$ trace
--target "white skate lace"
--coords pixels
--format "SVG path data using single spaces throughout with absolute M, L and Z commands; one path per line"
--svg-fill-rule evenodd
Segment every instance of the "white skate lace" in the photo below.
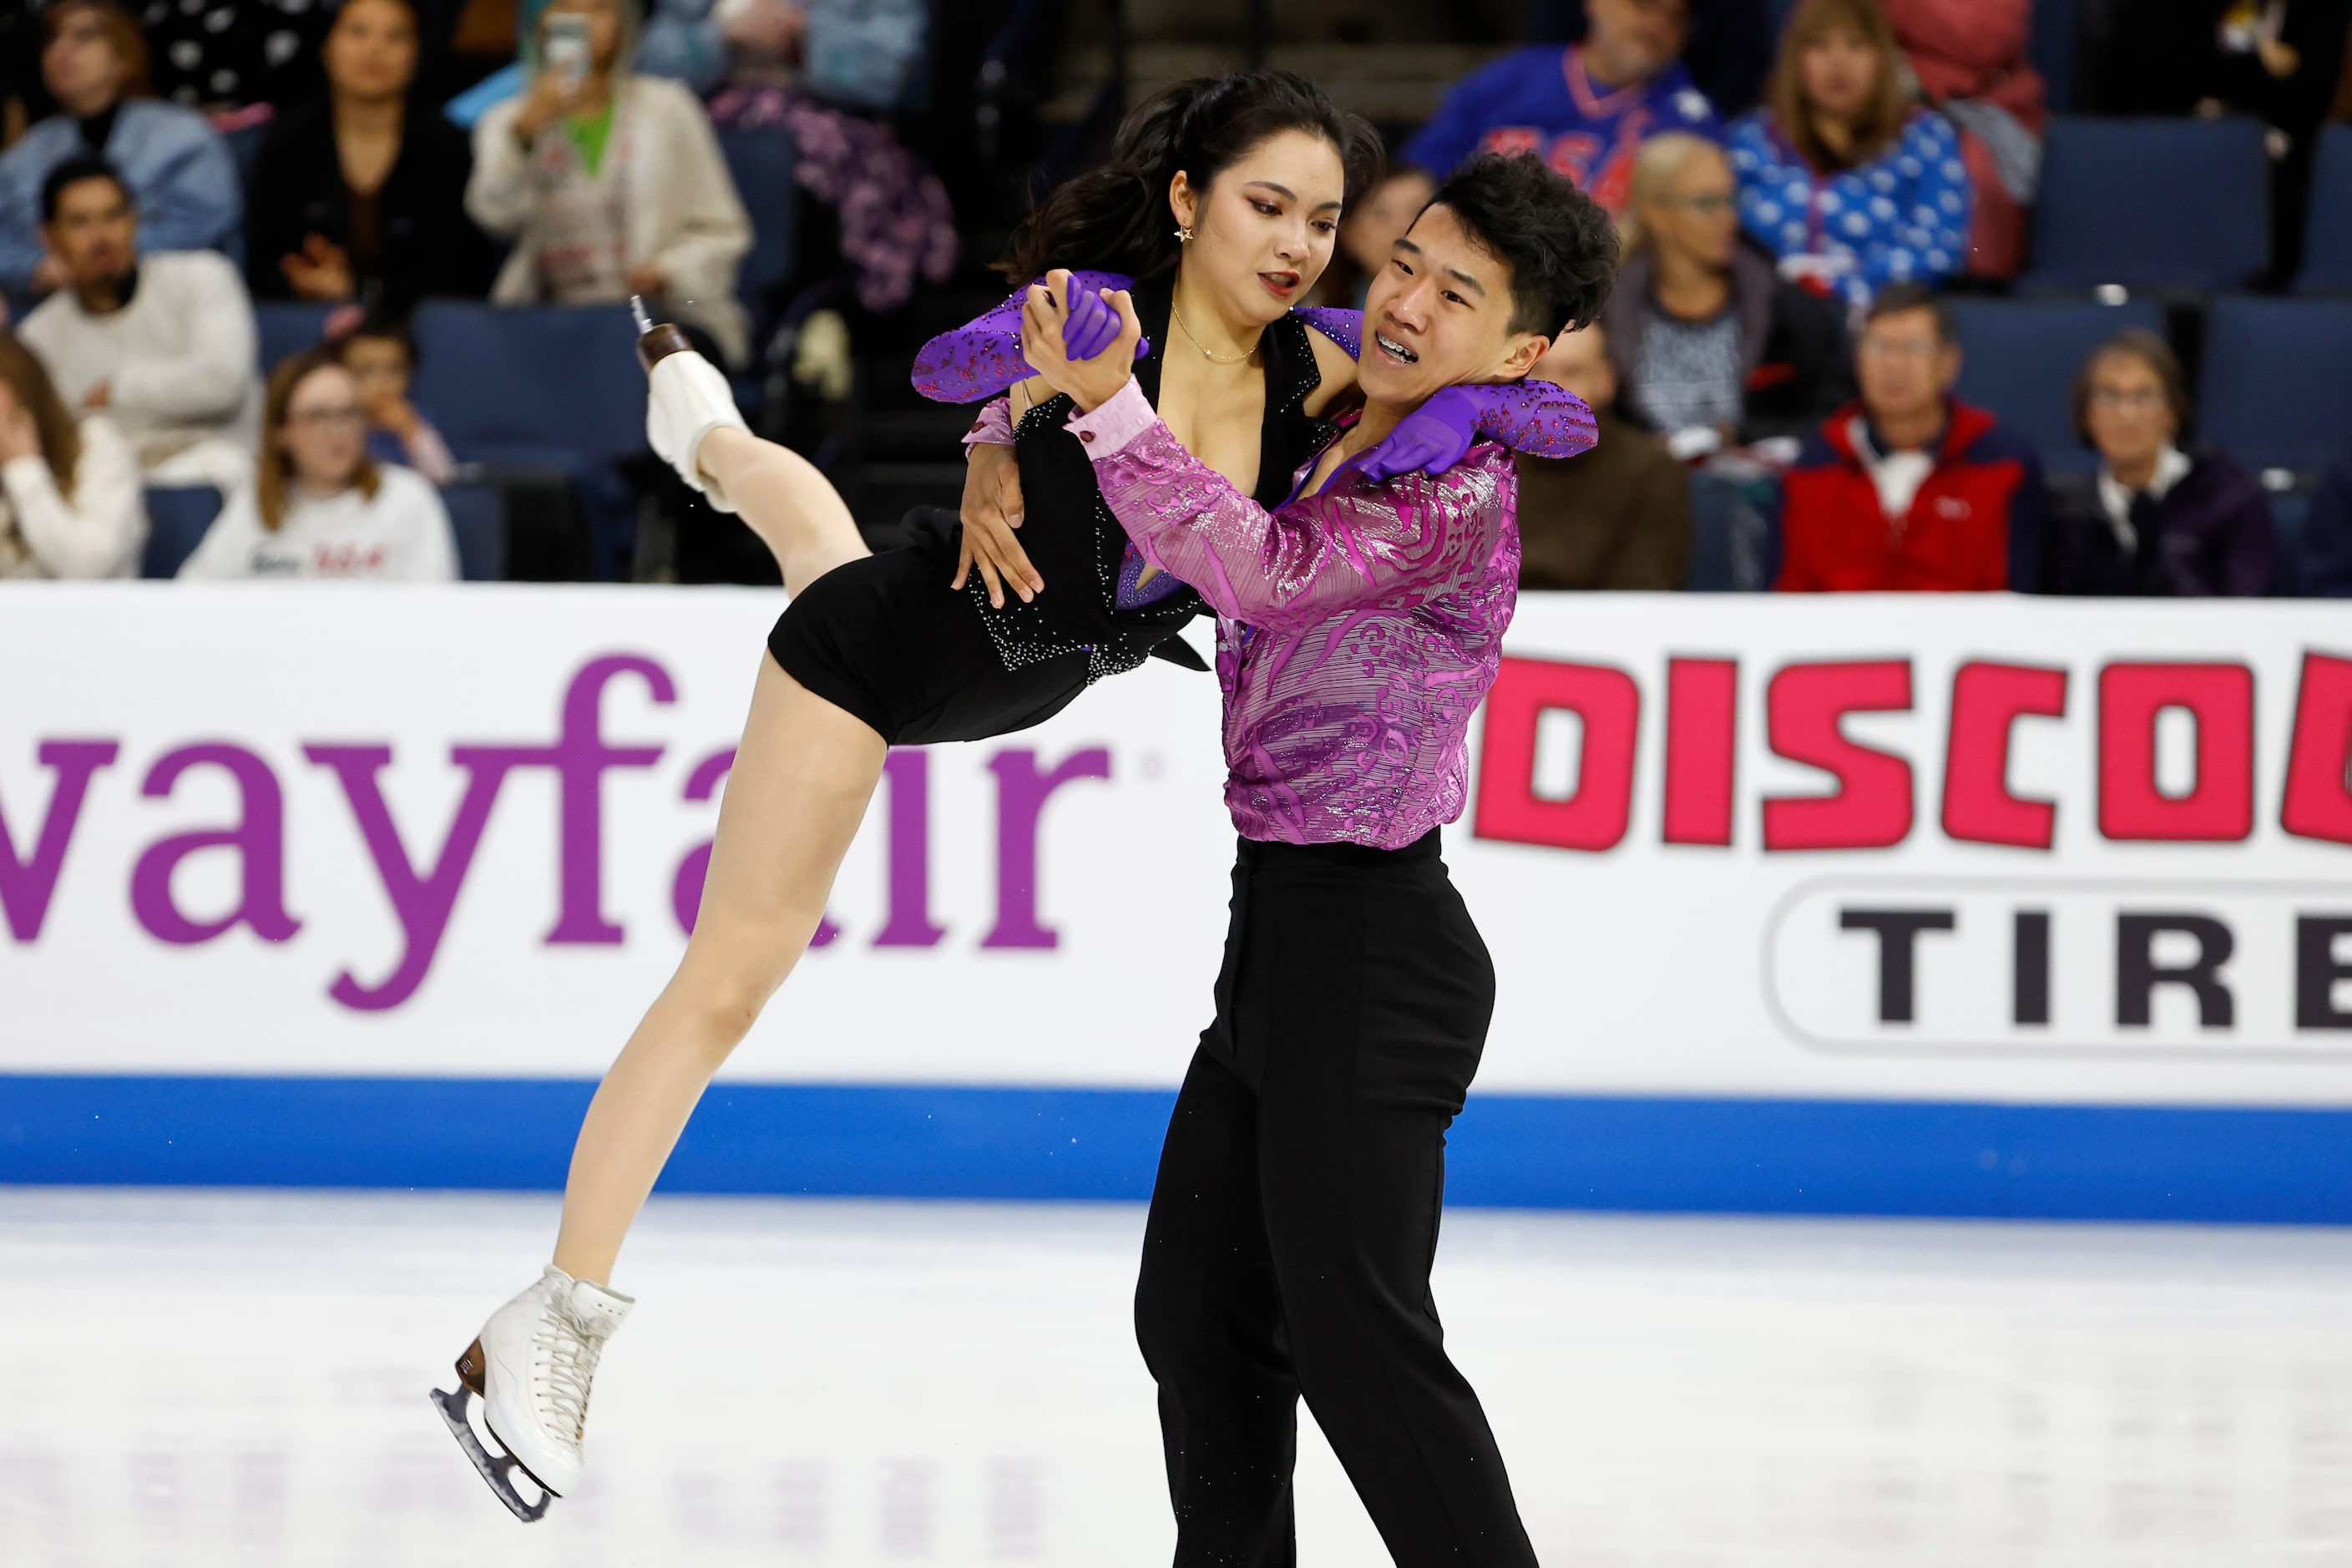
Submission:
M 583 1335 L 559 1307 L 543 1313 L 533 1338 L 544 1357 L 544 1375 L 538 1391 L 551 1430 L 576 1448 L 582 1444 L 591 1388 L 601 1350 L 601 1342 Z

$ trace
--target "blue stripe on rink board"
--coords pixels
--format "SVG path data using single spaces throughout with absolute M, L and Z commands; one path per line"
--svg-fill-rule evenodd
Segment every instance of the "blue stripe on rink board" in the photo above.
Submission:
M 1452 1135 L 1448 1198 L 1458 1205 L 1535 1208 L 2352 1225 L 2352 1110 L 2018 1106 L 1931 1102 L 1517 1096 L 1476 1095 Z M 526 1189 L 557 1189 L 593 1084 L 571 1080 L 0 1075 L 0 1183 Z M 707 1095 L 661 1184 L 665 1191 L 1018 1200 L 1139 1200 L 1147 1196 L 1172 1095 L 1164 1089 L 719 1084 Z

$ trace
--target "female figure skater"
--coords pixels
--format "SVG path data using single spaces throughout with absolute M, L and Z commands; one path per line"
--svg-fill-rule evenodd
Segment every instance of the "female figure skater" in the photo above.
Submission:
M 1484 441 L 1443 476 L 1367 477 L 1364 459 L 1389 432 L 1458 384 L 1522 378 L 1559 332 L 1589 324 L 1608 296 L 1619 248 L 1607 216 L 1538 158 L 1488 156 L 1443 184 L 1369 289 L 1360 363 L 1362 418 L 1301 473 L 1293 499 L 1271 511 L 1199 459 L 1129 374 L 1125 354 L 1141 330 L 1127 295 L 1112 295 L 1122 330 L 1103 355 L 1080 363 L 1060 353 L 1062 275 L 1028 294 L 1025 334 L 1036 369 L 1077 410 L 1065 421 L 1085 446 L 1107 505 L 1151 563 L 1196 585 L 1218 614 L 1228 807 L 1241 836 L 1217 1009 L 1180 1091 L 1151 1202 L 1137 1303 L 1138 1336 L 1156 1382 L 1178 1537 L 1175 1563 L 1266 1568 L 1296 1562 L 1291 1488 L 1297 1398 L 1306 1397 L 1398 1564 L 1533 1568 L 1536 1560 L 1477 1396 L 1447 1357 L 1429 1283 L 1442 1204 L 1444 1140 L 1480 1058 L 1495 992 L 1488 954 L 1440 858 L 1439 828 L 1464 809 L 1468 719 L 1495 678 L 1515 601 L 1519 552 L 1512 454 Z
M 702 1091 L 804 950 L 892 745 L 986 738 L 1043 721 L 1098 678 L 1137 666 L 1199 608 L 1192 591 L 1147 569 L 1103 506 L 1081 441 L 1060 428 L 1058 399 L 1024 411 L 1014 444 L 1039 566 L 1020 593 L 997 604 L 976 574 L 950 593 L 961 545 L 952 527 L 919 527 L 911 546 L 869 555 L 837 493 L 797 455 L 749 435 L 717 370 L 688 351 L 655 363 L 647 430 L 655 449 L 719 505 L 740 512 L 776 553 L 792 603 L 772 631 L 722 808 L 698 921 L 679 966 L 598 1089 L 575 1146 L 554 1258 L 540 1280 L 495 1314 L 458 1363 L 462 1390 L 435 1396 L 454 1433 L 507 1506 L 529 1521 L 577 1482 L 590 1384 L 602 1347 L 632 1305 L 606 1284 L 621 1244 Z M 1015 271 L 1063 258 L 1141 277 L 1139 304 L 1159 346 L 1130 364 L 1228 482 L 1275 505 L 1330 430 L 1314 416 L 1354 380 L 1349 353 L 1307 329 L 1288 309 L 1325 267 L 1344 201 L 1373 174 L 1376 142 L 1310 84 L 1285 73 L 1252 72 L 1173 88 L 1138 110 L 1120 132 L 1110 167 L 1076 181 L 1044 205 L 1014 249 Z M 989 371 L 1004 334 L 988 319 L 946 339 L 926 362 Z M 494 1456 L 467 1419 L 468 1396 L 480 1397 Z M 1541 436 L 1517 399 L 1493 416 Z M 527 1502 L 510 1478 L 521 1468 L 543 1495 Z

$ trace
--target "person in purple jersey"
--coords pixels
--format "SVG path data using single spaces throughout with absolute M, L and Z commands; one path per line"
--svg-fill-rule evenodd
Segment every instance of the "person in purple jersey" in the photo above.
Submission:
M 1228 807 L 1241 837 L 1215 1018 L 1202 1037 L 1173 1111 L 1150 1212 L 1137 1304 L 1139 1341 L 1156 1382 L 1178 1537 L 1175 1563 L 1271 1568 L 1297 1561 L 1292 1488 L 1297 1401 L 1303 1394 L 1398 1563 L 1530 1568 L 1537 1562 L 1477 1395 L 1447 1357 L 1429 1282 L 1442 1205 L 1444 1138 L 1476 1069 L 1494 1000 L 1493 965 L 1440 856 L 1440 826 L 1462 814 L 1467 789 L 1466 726 L 1496 672 L 1517 593 L 1516 480 L 1510 451 L 1482 438 L 1448 471 L 1371 479 L 1362 461 L 1392 429 L 1473 384 L 1522 379 L 1559 334 L 1594 321 L 1612 286 L 1619 246 L 1608 215 L 1537 157 L 1479 157 L 1439 186 L 1370 287 L 1358 364 L 1362 417 L 1297 473 L 1289 500 L 1270 511 L 1185 448 L 1151 405 L 1129 369 L 1143 328 L 1127 293 L 1108 291 L 1123 328 L 1108 351 L 1080 362 L 1062 352 L 1069 289 L 1062 273 L 1029 292 L 1023 337 L 1031 364 L 1062 395 L 1109 510 L 1152 565 L 1192 585 L 1217 612 Z
M 1688 0 L 1586 0 L 1588 36 L 1578 45 L 1535 45 L 1505 57 L 1457 84 L 1436 114 L 1402 149 L 1399 162 L 1420 172 L 1419 196 L 1425 201 L 1430 185 L 1477 153 L 1537 153 L 1615 216 L 1629 200 L 1633 162 L 1643 140 L 1665 131 L 1684 131 L 1718 137 L 1721 130 L 1716 109 L 1694 84 L 1680 58 L 1690 33 Z

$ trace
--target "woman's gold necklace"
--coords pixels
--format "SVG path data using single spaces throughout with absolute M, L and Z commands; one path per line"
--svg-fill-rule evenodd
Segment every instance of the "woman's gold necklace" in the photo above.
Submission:
M 1234 359 L 1219 360 L 1192 331 L 1171 298 L 1171 313 L 1177 325 L 1210 363 L 1223 365 L 1239 364 L 1248 362 L 1255 352 L 1255 348 L 1245 350 Z

